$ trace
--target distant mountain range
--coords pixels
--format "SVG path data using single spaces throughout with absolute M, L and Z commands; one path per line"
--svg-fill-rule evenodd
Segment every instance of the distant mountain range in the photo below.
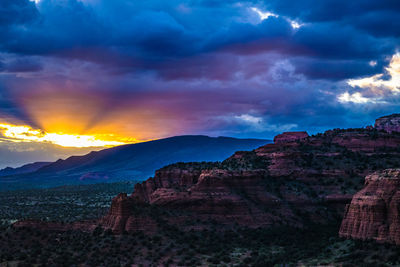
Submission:
M 0 177 L 5 176 L 15 175 L 29 173 L 34 172 L 47 165 L 51 164 L 51 162 L 37 162 L 33 163 L 27 164 L 17 168 L 7 167 L 3 169 L 0 170 Z
M 251 150 L 271 142 L 270 140 L 256 139 L 241 139 L 225 137 L 212 137 L 200 136 L 179 136 L 140 143 L 120 146 L 90 153 L 83 156 L 74 156 L 51 163 L 45 162 L 39 162 L 25 165 L 19 168 L 6 168 L 0 171 L 0 190 L 6 190 L 49 187 L 70 184 L 83 184 L 101 182 L 111 182 L 125 180 L 144 180 L 153 174 L 155 170 L 169 164 L 177 162 L 208 161 L 220 161 L 228 157 L 238 150 Z

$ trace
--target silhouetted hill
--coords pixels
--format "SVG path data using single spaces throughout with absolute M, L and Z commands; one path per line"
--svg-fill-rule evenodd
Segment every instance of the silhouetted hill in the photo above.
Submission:
M 32 163 L 24 165 L 20 167 L 14 168 L 10 167 L 6 167 L 6 168 L 0 170 L 0 177 L 5 176 L 21 174 L 29 173 L 34 172 L 43 167 L 50 164 L 52 162 L 34 162 L 36 163 Z
M 144 180 L 154 173 L 155 170 L 169 164 L 177 162 L 208 161 L 220 161 L 231 155 L 236 151 L 241 150 L 251 150 L 271 142 L 269 140 L 253 139 L 241 139 L 225 137 L 191 136 L 178 136 L 135 144 L 125 145 L 90 153 L 83 156 L 73 156 L 63 160 L 59 160 L 43 167 L 34 172 L 27 174 L 1 177 L 0 190 L 9 190 L 18 188 L 41 187 L 46 187 L 66 184 L 87 183 L 110 181 L 133 180 Z

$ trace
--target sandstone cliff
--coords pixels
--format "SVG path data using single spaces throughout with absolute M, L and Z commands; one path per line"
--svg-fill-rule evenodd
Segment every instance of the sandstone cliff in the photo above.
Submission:
M 225 161 L 218 163 L 183 163 L 170 165 L 157 171 L 154 177 L 137 185 L 131 196 L 120 196 L 114 199 L 110 213 L 100 221 L 104 228 L 109 228 L 117 232 L 139 230 L 146 228 L 153 231 L 160 221 L 164 224 L 178 225 L 184 228 L 199 228 L 211 222 L 224 227 L 235 225 L 250 227 L 267 227 L 273 225 L 290 225 L 296 227 L 303 227 L 311 221 L 315 223 L 325 223 L 342 218 L 345 205 L 351 202 L 352 195 L 363 187 L 363 177 L 377 170 L 399 166 L 400 162 L 400 135 L 368 128 L 366 129 L 337 129 L 313 136 L 309 136 L 305 133 L 297 134 L 285 134 L 275 139 L 275 143 L 263 146 L 253 151 L 237 152 Z M 167 211 L 168 215 L 158 213 L 155 215 L 144 211 L 146 205 Z M 138 227 L 142 220 L 147 227 Z M 135 213 L 139 206 L 141 211 Z
M 400 246 L 400 169 L 387 169 L 389 170 L 380 171 L 366 177 L 365 182 L 365 187 L 354 196 L 350 204 L 346 208 L 346 213 L 341 225 L 339 235 L 348 238 L 361 239 L 365 240 L 370 239 L 380 242 L 394 243 Z
M 112 204 L 109 213 L 98 222 L 104 227 L 109 228 L 113 231 L 119 233 L 126 231 L 132 232 L 133 231 L 139 231 L 152 232 L 157 229 L 156 223 L 151 217 L 144 213 L 138 212 L 141 209 L 139 209 L 142 205 L 133 199 L 129 197 L 125 193 L 121 193 L 112 200 Z

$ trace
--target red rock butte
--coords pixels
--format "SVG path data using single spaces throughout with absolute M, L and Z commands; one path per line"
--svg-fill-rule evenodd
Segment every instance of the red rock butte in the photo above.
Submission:
M 400 246 L 400 169 L 388 169 L 386 170 L 377 172 L 370 175 L 365 178 L 365 187 L 360 191 L 354 195 L 350 205 L 346 206 L 345 216 L 342 222 L 339 234 L 341 237 L 368 240 L 375 240 L 379 242 L 393 243 Z

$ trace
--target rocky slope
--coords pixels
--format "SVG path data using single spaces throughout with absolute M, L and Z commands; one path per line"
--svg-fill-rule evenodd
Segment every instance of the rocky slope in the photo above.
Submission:
M 139 230 L 140 220 L 144 221 L 150 230 L 157 226 L 157 220 L 167 224 L 196 228 L 212 223 L 225 227 L 235 225 L 250 227 L 267 227 L 273 225 L 289 225 L 301 228 L 311 221 L 315 223 L 325 223 L 342 218 L 345 205 L 351 202 L 352 195 L 363 187 L 363 177 L 377 170 L 400 166 L 400 134 L 369 128 L 363 129 L 332 130 L 313 136 L 307 136 L 305 132 L 283 134 L 277 137 L 274 144 L 268 144 L 253 151 L 236 153 L 222 163 L 190 163 L 174 164 L 156 171 L 155 176 L 136 186 L 132 196 L 119 196 L 114 199 L 110 213 L 100 221 L 102 225 L 117 232 Z M 160 208 L 168 214 L 139 212 L 133 210 L 146 206 L 154 208 Z
M 355 194 L 350 204 L 346 208 L 345 216 L 342 222 L 339 234 L 343 237 L 358 239 L 372 239 L 381 242 L 394 243 L 400 246 L 400 169 L 390 169 L 377 172 L 366 177 L 365 182 L 365 186 L 362 190 Z

